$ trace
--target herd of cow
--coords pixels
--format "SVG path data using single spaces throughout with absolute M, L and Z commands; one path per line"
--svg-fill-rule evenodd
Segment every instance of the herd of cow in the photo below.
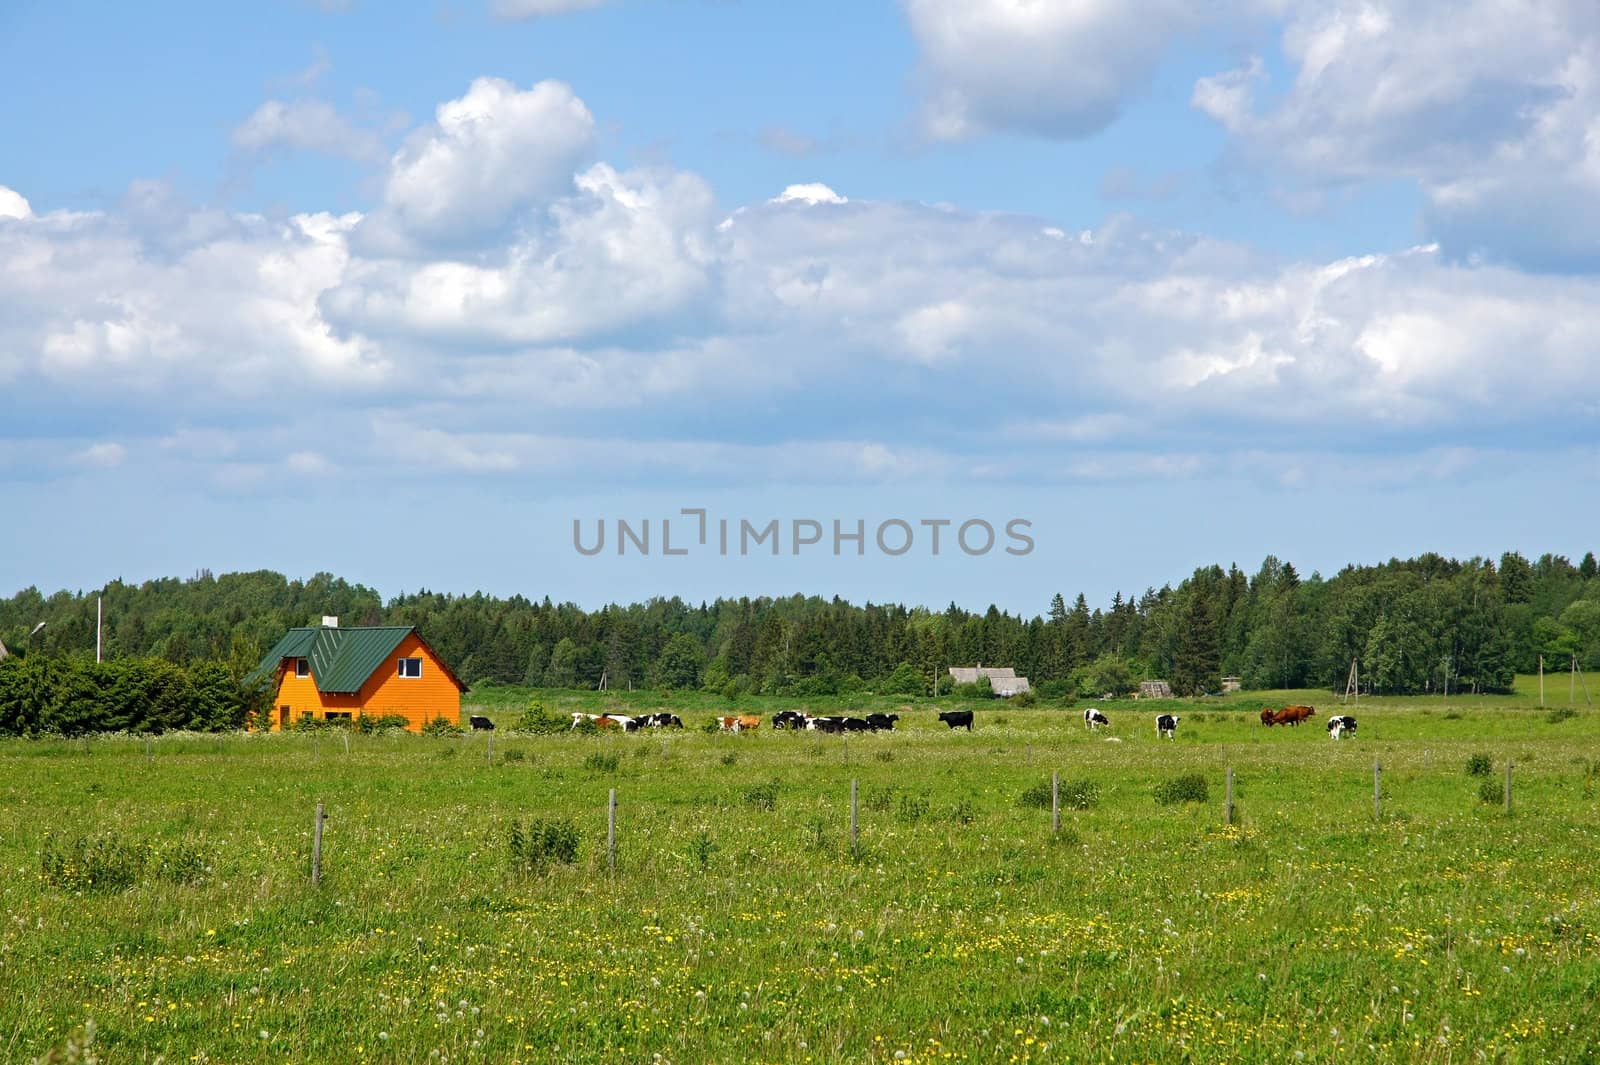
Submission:
M 836 734 L 852 732 L 894 730 L 899 714 L 870 713 L 864 717 L 835 715 L 815 716 L 801 711 L 785 710 L 772 715 L 771 727 L 778 730 L 805 730 Z M 571 727 L 575 729 L 587 722 L 600 729 L 617 729 L 630 732 L 648 728 L 683 728 L 683 723 L 677 715 L 665 711 L 641 715 L 597 714 L 573 712 Z M 1265 708 L 1259 713 L 1262 725 L 1298 725 L 1316 713 L 1312 706 L 1293 705 L 1279 709 Z M 759 729 L 764 721 L 758 714 L 718 716 L 715 720 L 720 730 L 737 733 Z M 1329 737 L 1336 740 L 1357 730 L 1355 717 L 1337 714 L 1327 721 Z M 971 710 L 941 712 L 937 717 L 951 729 L 962 728 L 972 731 L 974 715 Z M 1157 738 L 1174 739 L 1180 716 L 1160 713 L 1156 718 Z M 1096 707 L 1083 710 L 1084 723 L 1091 731 L 1111 725 L 1107 716 Z M 473 715 L 469 720 L 473 729 L 494 729 L 493 723 L 487 718 Z

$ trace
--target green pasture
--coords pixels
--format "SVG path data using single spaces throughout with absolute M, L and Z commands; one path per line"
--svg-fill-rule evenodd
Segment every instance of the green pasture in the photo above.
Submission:
M 1507 697 L 1361 699 L 1357 736 L 1330 742 L 1322 723 L 1341 707 L 1325 693 L 1266 693 L 1170 705 L 1183 718 L 1176 741 L 1157 740 L 1148 703 L 1102 702 L 1111 730 L 1085 731 L 1080 708 L 979 703 L 975 732 L 944 729 L 930 701 L 862 697 L 812 701 L 614 693 L 538 693 L 552 711 L 672 708 L 691 726 L 680 733 L 524 736 L 507 731 L 530 694 L 514 688 L 475 693 L 470 707 L 502 722 L 493 738 L 321 733 L 0 742 L 0 1061 L 34 1061 L 94 1025 L 92 1055 L 101 1062 L 977 1062 L 1596 1061 L 1600 1044 L 1600 710 L 1553 713 L 1522 688 Z M 708 734 L 697 727 L 714 714 L 791 705 L 827 711 L 909 708 L 892 735 Z M 532 836 L 540 819 L 571 822 L 579 834 L 577 861 L 536 868 L 512 861 L 511 823 Z M 126 888 L 73 879 L 79 838 L 112 856 L 143 855 Z M 1318 715 L 1299 728 L 1262 728 L 1255 711 L 1284 701 L 1315 704 Z M 1158 805 L 1157 786 L 1196 773 L 1206 782 L 1205 802 Z M 321 885 L 309 882 L 313 809 L 327 808 Z M 1047 803 L 1052 772 L 1087 807 L 1062 809 L 1058 835 Z M 607 795 L 618 793 L 616 864 L 607 869 Z M 1224 823 L 1224 778 L 1235 772 L 1235 824 Z M 859 838 L 850 842 L 850 782 L 857 783 Z M 1381 763 L 1382 818 L 1374 819 L 1374 763 Z M 1513 762 L 1511 813 L 1502 804 L 1506 762 Z

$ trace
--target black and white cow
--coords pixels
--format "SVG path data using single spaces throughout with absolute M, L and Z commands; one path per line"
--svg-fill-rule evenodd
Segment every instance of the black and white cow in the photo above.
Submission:
M 810 730 L 828 733 L 844 733 L 847 729 L 847 717 L 836 716 L 820 716 L 811 718 L 805 727 Z
M 1181 717 L 1175 715 L 1163 714 L 1156 717 L 1156 726 L 1158 738 L 1163 737 L 1175 740 L 1175 732 Z
M 1092 730 L 1102 726 L 1109 726 L 1109 720 L 1101 711 L 1093 707 L 1085 708 L 1083 716 L 1086 726 Z
M 873 731 L 886 730 L 893 730 L 896 722 L 899 718 L 898 714 L 871 713 L 867 716 L 866 721 L 868 728 Z
M 1357 723 L 1354 717 L 1347 715 L 1335 715 L 1327 720 L 1327 727 L 1330 738 L 1337 740 L 1341 738 L 1344 733 L 1354 733 L 1357 729 Z
M 973 711 L 969 710 L 939 712 L 938 720 L 947 724 L 950 729 L 965 728 L 970 732 L 973 728 Z
M 469 718 L 470 727 L 474 730 L 492 730 L 496 727 L 489 718 L 472 714 Z
M 655 712 L 641 716 L 638 720 L 639 726 L 647 728 L 672 728 L 683 729 L 683 724 L 678 715 L 668 712 Z
M 803 712 L 791 710 L 784 710 L 773 715 L 772 722 L 773 729 L 785 729 L 798 730 L 807 728 L 809 723 L 812 719 L 810 715 Z

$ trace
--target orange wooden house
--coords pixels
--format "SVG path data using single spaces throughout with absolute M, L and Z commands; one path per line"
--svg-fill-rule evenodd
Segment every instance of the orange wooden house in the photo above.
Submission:
M 459 723 L 461 693 L 468 689 L 412 626 L 340 628 L 330 616 L 321 627 L 292 628 L 267 654 L 250 678 L 269 681 L 273 691 L 271 729 L 277 731 L 304 720 L 352 720 L 358 717 L 403 716 L 410 731 L 419 731 L 430 721 L 442 717 L 454 725 Z

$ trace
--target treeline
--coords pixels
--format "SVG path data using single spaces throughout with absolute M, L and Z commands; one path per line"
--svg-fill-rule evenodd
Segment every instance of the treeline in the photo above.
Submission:
M 200 662 L 186 667 L 158 659 L 132 658 L 98 662 L 78 656 L 52 658 L 38 655 L 0 660 L 0 735 L 54 734 L 72 736 L 115 731 L 158 733 L 177 730 L 216 731 L 242 728 L 256 700 L 222 662 Z
M 1320 687 L 1342 690 L 1355 659 L 1364 692 L 1506 691 L 1517 672 L 1532 672 L 1543 654 L 1550 669 L 1600 667 L 1600 584 L 1592 552 L 1578 564 L 1549 553 L 1534 561 L 1511 553 L 1462 561 L 1432 554 L 1304 578 L 1288 563 L 1269 556 L 1252 575 L 1237 567 L 1203 566 L 1183 581 L 1091 608 L 1084 596 L 1057 595 L 1038 616 L 877 604 L 811 597 L 722 599 L 696 605 L 674 598 L 593 609 L 526 598 L 417 592 L 391 597 L 324 573 L 303 582 L 265 571 L 110 585 L 98 592 L 42 594 L 30 588 L 0 603 L 0 636 L 16 654 L 92 654 L 96 595 L 104 596 L 106 658 L 154 656 L 176 664 L 216 660 L 241 677 L 286 629 L 337 614 L 345 625 L 414 624 L 471 685 L 523 683 L 548 687 L 701 687 L 718 691 L 823 694 L 866 688 L 908 694 L 924 691 L 951 665 L 1007 665 L 1028 676 L 1045 697 L 1125 690 L 1146 678 L 1166 678 L 1180 694 L 1219 690 L 1223 675 L 1239 675 L 1247 688 Z

